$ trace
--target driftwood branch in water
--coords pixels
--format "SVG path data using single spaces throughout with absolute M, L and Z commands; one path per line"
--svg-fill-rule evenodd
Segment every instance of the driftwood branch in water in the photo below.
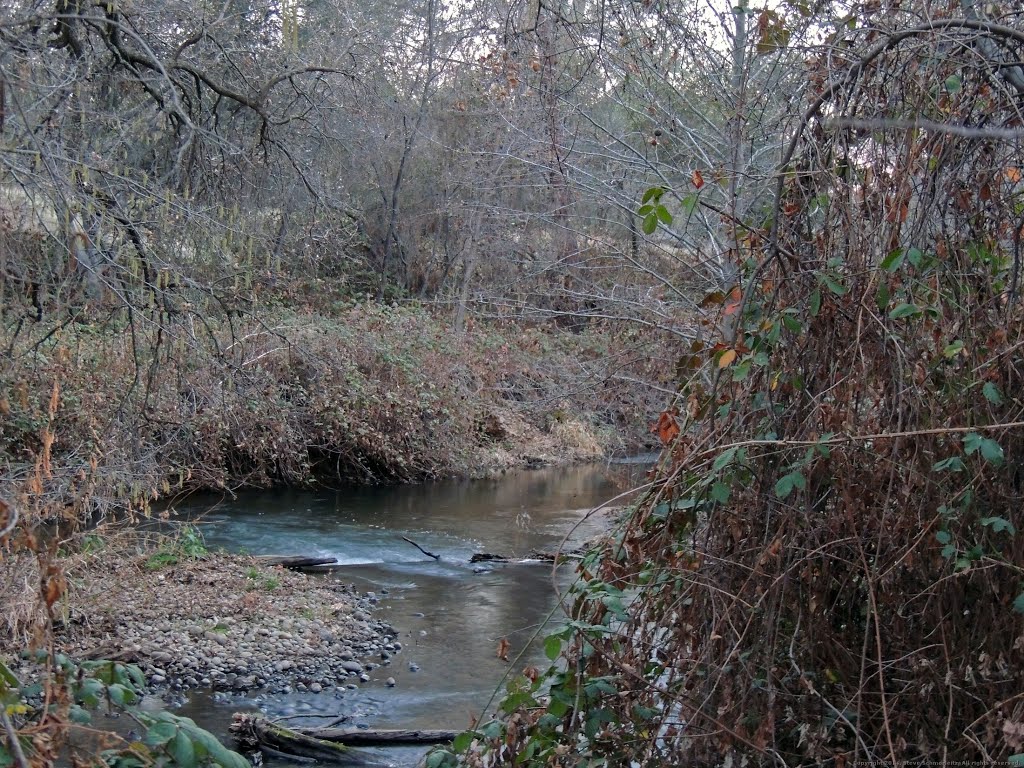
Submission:
M 264 750 L 276 756 L 285 756 L 340 765 L 358 766 L 375 764 L 375 757 L 361 752 L 355 747 L 417 745 L 448 743 L 454 739 L 457 731 L 433 730 L 326 728 L 303 728 L 289 729 L 261 717 L 238 713 L 234 717 L 231 731 L 242 748 Z
M 261 556 L 257 558 L 261 563 L 269 565 L 278 565 L 290 569 L 300 569 L 317 566 L 337 564 L 337 558 L 327 557 L 287 556 Z
M 400 537 L 405 541 L 411 544 L 424 554 L 436 560 L 440 560 L 440 555 L 435 554 L 426 550 L 414 541 L 404 536 Z
M 230 730 L 241 747 L 246 750 L 266 750 L 274 756 L 284 755 L 338 765 L 353 766 L 360 766 L 374 763 L 371 757 L 362 755 L 343 744 L 316 739 L 272 723 L 263 718 L 240 714 L 235 714 Z
M 489 562 L 515 564 L 528 564 L 562 562 L 580 559 L 580 555 L 574 552 L 564 552 L 556 554 L 537 552 L 532 552 L 528 556 L 521 558 L 512 557 L 489 553 L 476 553 L 471 556 L 470 563 L 475 564 Z

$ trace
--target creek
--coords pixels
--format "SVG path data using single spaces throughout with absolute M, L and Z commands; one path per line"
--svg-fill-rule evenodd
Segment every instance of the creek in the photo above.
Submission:
M 198 518 L 208 546 L 253 554 L 311 555 L 337 558 L 344 567 L 326 576 L 377 596 L 379 617 L 393 626 L 403 649 L 356 690 L 338 689 L 315 693 L 265 694 L 241 697 L 192 691 L 177 712 L 224 737 L 233 712 L 258 709 L 273 717 L 292 716 L 286 724 L 317 726 L 347 716 L 349 725 L 383 728 L 463 729 L 482 713 L 505 675 L 545 661 L 540 649 L 545 621 L 559 621 L 551 564 L 469 564 L 472 554 L 482 552 L 523 557 L 534 551 L 553 552 L 575 525 L 570 541 L 579 543 L 601 532 L 608 522 L 603 515 L 586 516 L 591 509 L 641 482 L 645 463 L 631 462 L 522 471 L 487 480 L 451 480 L 411 486 L 309 492 L 281 491 L 245 493 L 229 501 L 199 500 L 182 510 L 187 517 Z M 372 751 L 381 765 L 415 766 L 425 749 L 393 748 Z M 498 658 L 497 648 L 503 637 L 509 642 L 509 663 Z M 441 558 L 435 561 L 402 539 L 403 535 Z M 554 579 L 564 586 L 570 577 L 568 567 Z

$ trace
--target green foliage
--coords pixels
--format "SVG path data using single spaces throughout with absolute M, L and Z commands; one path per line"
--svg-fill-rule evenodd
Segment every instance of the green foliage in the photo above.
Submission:
M 660 224 L 671 225 L 673 221 L 673 217 L 666 207 L 660 202 L 666 191 L 663 187 L 652 187 L 644 193 L 638 213 L 642 220 L 642 228 L 645 234 L 650 235 L 654 233 Z
M 124 712 L 141 727 L 142 736 L 99 753 L 100 761 L 111 768 L 205 768 L 216 766 L 223 768 L 248 768 L 249 762 L 242 756 L 225 748 L 213 735 L 198 726 L 190 719 L 164 711 L 150 712 L 134 708 L 145 688 L 145 679 L 138 667 L 109 661 L 76 661 L 61 653 L 51 657 L 43 651 L 22 654 L 37 663 L 56 685 L 64 689 L 66 696 L 50 696 L 41 699 L 41 685 L 23 686 L 4 663 L 0 661 L 0 705 L 19 729 L 27 732 L 44 717 L 51 720 L 65 718 L 72 729 L 79 726 L 92 728 L 91 712 L 101 706 Z M 19 740 L 26 757 L 34 764 L 36 759 L 45 759 L 48 753 L 39 749 L 53 749 L 56 745 L 22 736 Z M 11 765 L 14 759 L 9 746 L 0 743 L 0 766 Z M 50 702 L 47 710 L 42 708 L 43 702 Z
M 256 567 L 250 567 L 246 572 L 246 578 L 249 583 L 247 586 L 248 591 L 258 590 L 263 591 L 273 591 L 280 586 L 280 580 L 276 577 L 270 574 L 265 573 Z
M 144 564 L 148 570 L 158 570 L 184 561 L 201 559 L 207 556 L 208 552 L 199 529 L 192 525 L 184 525 L 177 531 L 176 535 L 164 541 L 158 550 L 149 556 Z

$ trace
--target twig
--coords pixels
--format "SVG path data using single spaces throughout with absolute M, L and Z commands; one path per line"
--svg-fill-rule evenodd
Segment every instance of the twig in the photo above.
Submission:
M 993 127 L 979 127 L 944 123 L 918 118 L 911 120 L 841 118 L 826 122 L 826 128 L 847 128 L 877 130 L 923 130 L 974 139 L 994 139 L 1011 141 L 1024 138 L 1024 129 L 1008 129 Z
M 429 552 L 414 541 L 404 536 L 401 536 L 402 539 L 408 543 L 410 543 L 424 554 L 436 560 L 440 560 L 440 555 Z
M 19 516 L 17 508 L 12 504 L 8 503 L 0 498 L 0 512 L 6 512 L 7 518 L 5 525 L 0 531 L 0 538 L 2 538 L 12 531 L 13 531 L 18 522 Z
M 21 744 L 5 709 L 0 708 L 0 720 L 3 724 L 13 754 L 19 768 L 30 768 L 29 764 L 22 750 Z

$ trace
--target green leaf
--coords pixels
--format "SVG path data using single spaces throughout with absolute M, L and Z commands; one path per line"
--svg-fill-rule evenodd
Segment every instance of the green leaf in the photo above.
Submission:
M 901 265 L 905 257 L 905 253 L 902 248 L 897 248 L 889 253 L 883 260 L 880 265 L 882 269 L 890 273 L 895 272 Z
M 954 456 L 940 461 L 933 464 L 932 470 L 937 472 L 948 470 L 954 472 L 959 472 L 964 470 L 966 466 L 961 458 L 957 456 Z
M 7 688 L 15 689 L 20 687 L 20 683 L 18 679 L 4 662 L 0 659 L 0 692 Z
M 544 651 L 545 655 L 549 660 L 554 661 L 557 659 L 561 651 L 562 645 L 562 638 L 552 635 L 546 638 L 544 642 Z
M 791 473 L 785 475 L 778 480 L 775 485 L 775 494 L 781 499 L 786 498 L 792 491 L 794 487 L 793 475 Z
M 150 726 L 145 735 L 144 741 L 147 745 L 155 747 L 169 743 L 178 734 L 178 729 L 176 725 L 170 722 L 159 721 Z
M 122 708 L 136 702 L 137 696 L 133 690 L 121 684 L 116 683 L 109 686 L 107 690 L 108 696 L 113 703 Z
M 466 751 L 472 743 L 474 737 L 474 733 L 466 731 L 457 735 L 453 741 L 452 746 L 453 751 L 457 753 L 461 753 Z
M 826 274 L 821 276 L 822 280 L 832 293 L 839 296 L 845 295 L 849 289 L 840 282 L 833 276 Z
M 721 504 L 727 504 L 731 491 L 731 486 L 725 483 L 718 481 L 713 484 L 711 491 L 711 495 L 714 500 Z
M 946 346 L 943 351 L 943 356 L 949 360 L 959 354 L 964 348 L 964 342 L 958 339 Z
M 979 521 L 982 526 L 990 527 L 994 532 L 999 533 L 1004 531 L 1014 536 L 1016 532 L 1015 526 L 1009 521 L 1001 517 L 994 516 L 983 518 Z
M 888 306 L 891 297 L 889 289 L 887 285 L 882 283 L 876 292 L 875 302 L 880 312 L 884 312 Z
M 962 87 L 962 83 L 961 78 L 957 75 L 952 75 L 945 79 L 944 86 L 947 92 L 951 94 L 954 94 L 960 91 Z
M 89 711 L 78 705 L 71 705 L 69 712 L 69 717 L 72 722 L 83 725 L 90 724 L 91 722 L 91 714 Z
M 945 545 L 951 543 L 951 535 L 948 531 L 940 530 L 935 533 L 935 539 L 941 544 Z
M 731 463 L 739 447 L 734 447 L 726 450 L 717 456 L 712 465 L 712 471 L 719 472 Z
M 76 696 L 76 700 L 85 706 L 91 708 L 97 707 L 104 694 L 104 686 L 102 682 L 93 678 L 87 678 L 82 681 Z
M 653 199 L 655 200 L 659 199 L 665 191 L 663 187 L 653 187 L 646 190 L 642 198 L 641 202 L 646 204 Z
M 1019 613 L 1024 614 L 1024 592 L 1021 592 L 1015 599 L 1013 603 L 1013 609 Z
M 497 720 L 491 720 L 478 730 L 484 739 L 495 739 L 501 737 L 503 731 L 501 722 Z
M 651 235 L 656 231 L 658 224 L 658 218 L 653 212 L 643 219 L 642 227 L 644 234 Z
M 1004 455 L 1002 447 L 994 440 L 987 438 L 982 438 L 980 449 L 982 455 L 984 459 L 995 466 L 1001 466 L 1004 461 Z
M 799 335 L 802 330 L 802 325 L 798 320 L 790 315 L 786 314 L 782 316 L 782 322 L 786 330 L 795 335 Z
M 902 303 L 894 308 L 889 314 L 890 319 L 899 319 L 911 316 L 921 315 L 921 310 L 916 304 Z
M 752 361 L 749 357 L 732 369 L 732 381 L 742 381 L 748 376 L 752 365 Z
M 919 268 L 922 263 L 924 255 L 922 251 L 916 247 L 912 247 L 907 252 L 907 259 L 915 268 Z
M 942 558 L 949 559 L 955 556 L 957 552 L 956 546 L 951 543 L 944 546 L 941 552 Z
M 1003 401 L 1000 391 L 993 382 L 986 382 L 982 388 L 982 392 L 987 401 L 995 405 L 1000 405 Z
M 182 731 L 178 730 L 173 740 L 170 745 L 170 752 L 176 764 L 182 768 L 195 768 L 198 764 L 192 740 Z
M 971 432 L 966 434 L 963 438 L 963 442 L 966 454 L 971 455 L 977 452 L 980 448 L 982 439 L 981 435 L 975 432 Z
M 697 194 L 691 194 L 683 198 L 680 202 L 680 206 L 684 213 L 688 216 L 692 215 L 693 211 L 695 210 L 699 199 Z
M 818 315 L 821 307 L 821 294 L 819 289 L 815 289 L 810 296 L 810 314 L 815 317 Z
M 459 763 L 453 753 L 443 748 L 436 748 L 428 754 L 423 764 L 427 768 L 454 768 Z
M 658 220 L 667 225 L 671 225 L 673 221 L 672 215 L 664 205 L 658 205 L 655 210 L 656 215 Z
M 1024 753 L 1018 753 L 1008 757 L 1008 762 L 1010 766 L 1016 767 L 1020 766 L 1024 766 Z

